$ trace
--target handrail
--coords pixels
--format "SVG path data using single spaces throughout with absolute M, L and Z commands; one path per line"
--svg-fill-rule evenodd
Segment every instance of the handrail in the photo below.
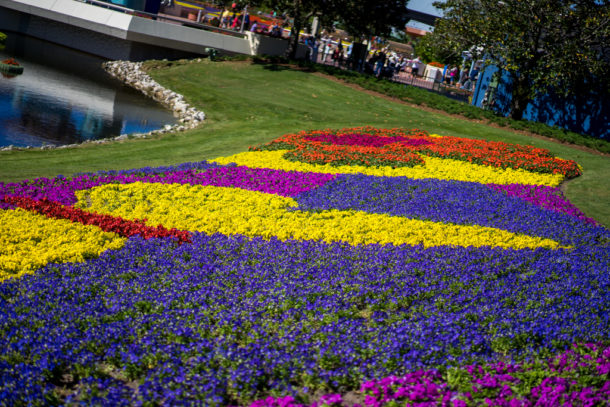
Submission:
M 142 16 L 142 15 L 150 17 L 158 21 L 163 20 L 178 23 L 184 26 L 208 31 L 212 31 L 227 35 L 243 38 L 246 38 L 246 34 L 226 29 L 208 25 L 192 21 L 188 21 L 175 17 L 169 16 L 164 14 L 162 15 L 128 8 L 105 1 L 91 0 L 75 0 L 85 3 L 121 12 L 129 14 L 134 14 L 137 16 Z

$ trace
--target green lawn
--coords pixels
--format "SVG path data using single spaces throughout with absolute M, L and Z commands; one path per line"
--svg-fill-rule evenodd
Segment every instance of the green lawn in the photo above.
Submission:
M 207 120 L 200 128 L 179 134 L 166 135 L 155 139 L 131 140 L 102 145 L 85 145 L 73 149 L 0 152 L 0 181 L 8 182 L 37 177 L 53 177 L 59 174 L 69 176 L 77 172 L 133 168 L 171 164 L 208 159 L 244 151 L 250 146 L 269 141 L 285 133 L 311 129 L 363 126 L 421 128 L 431 133 L 461 137 L 482 138 L 537 146 L 550 149 L 556 156 L 577 161 L 584 168 L 584 175 L 565 184 L 566 196 L 589 216 L 610 228 L 610 189 L 607 182 L 610 177 L 610 157 L 587 153 L 568 146 L 530 137 L 445 115 L 432 113 L 363 93 L 338 83 L 307 72 L 269 65 L 259 65 L 246 62 L 205 62 L 176 65 L 151 71 L 151 75 L 163 85 L 184 95 L 188 102 L 206 112 Z

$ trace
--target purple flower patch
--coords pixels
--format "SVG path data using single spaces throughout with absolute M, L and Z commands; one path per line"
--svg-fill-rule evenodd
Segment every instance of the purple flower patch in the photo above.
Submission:
M 363 175 L 353 175 L 341 174 L 334 181 L 296 196 L 299 207 L 294 209 L 315 211 L 332 209 L 355 210 L 426 220 L 466 225 L 476 224 L 534 236 L 540 236 L 556 240 L 565 245 L 577 245 L 606 244 L 610 243 L 610 232 L 604 228 L 563 212 L 543 208 L 538 205 L 478 183 L 429 179 L 420 180 L 401 177 L 388 178 Z
M 504 192 L 509 196 L 515 196 L 541 207 L 557 212 L 566 214 L 577 218 L 587 223 L 595 225 L 598 223 L 595 220 L 586 216 L 575 206 L 566 199 L 559 188 L 546 186 L 514 184 L 506 185 L 488 184 L 489 187 L 495 190 Z
M 285 241 L 232 235 L 193 233 L 191 243 L 180 245 L 169 239 L 130 237 L 123 248 L 80 263 L 50 264 L 19 279 L 9 279 L 0 284 L 0 405 L 203 405 L 277 407 L 436 405 L 457 406 L 484 405 L 511 406 L 606 405 L 610 395 L 610 232 L 583 215 L 555 189 L 542 187 L 482 185 L 468 182 L 278 171 L 198 162 L 166 167 L 102 172 L 0 185 L 0 204 L 6 209 L 5 196 L 18 196 L 73 205 L 76 191 L 110 183 L 172 183 L 240 188 L 295 198 L 299 211 L 352 210 L 448 223 L 489 226 L 523 234 L 552 238 L 572 248 L 523 250 L 480 247 L 330 244 L 313 240 Z M 365 135 L 348 135 L 343 142 L 368 144 Z
M 610 322 L 610 251 L 600 247 L 582 247 L 571 250 L 516 250 L 378 245 L 355 246 L 307 241 L 286 241 L 195 233 L 191 244 L 178 245 L 170 240 L 130 238 L 123 249 L 105 252 L 99 258 L 76 264 L 51 264 L 34 274 L 0 284 L 0 392 L 6 404 L 41 403 L 58 396 L 88 404 L 135 404 L 161 401 L 167 405 L 196 405 L 202 402 L 224 405 L 247 405 L 275 394 L 302 404 L 316 402 L 309 396 L 323 389 L 332 395 L 359 389 L 363 382 L 377 378 L 405 375 L 413 379 L 389 390 L 414 403 L 445 394 L 446 385 L 424 374 L 414 381 L 416 372 L 494 362 L 500 357 L 508 361 L 532 360 L 539 354 L 566 350 L 575 340 L 607 341 Z M 473 368 L 468 391 L 492 397 L 505 397 L 503 384 L 515 383 L 516 372 L 502 368 L 490 378 Z M 596 383 L 591 398 L 603 388 L 603 378 L 595 379 L 608 363 L 604 352 L 596 352 L 592 360 L 578 360 L 574 354 L 556 368 L 566 369 L 586 362 L 593 372 L 581 383 Z M 551 400 L 558 387 L 557 382 L 540 383 L 540 397 Z M 370 388 L 369 400 L 378 402 L 384 385 L 376 383 L 380 395 Z M 460 391 L 459 375 L 449 383 Z M 571 385 L 583 395 L 583 384 Z
M 3 200 L 5 196 L 20 196 L 39 200 L 45 198 L 66 205 L 72 205 L 76 202 L 75 191 L 87 189 L 110 183 L 126 184 L 136 182 L 145 182 L 170 184 L 174 183 L 196 185 L 205 185 L 240 188 L 286 196 L 293 196 L 320 186 L 334 179 L 335 175 L 330 174 L 291 172 L 277 170 L 230 166 L 224 167 L 211 165 L 207 167 L 201 166 L 197 169 L 178 170 L 171 172 L 161 172 L 139 173 L 135 172 L 103 174 L 86 174 L 77 176 L 72 179 L 58 178 L 53 179 L 41 178 L 20 183 L 0 184 L 0 209 L 13 208 Z

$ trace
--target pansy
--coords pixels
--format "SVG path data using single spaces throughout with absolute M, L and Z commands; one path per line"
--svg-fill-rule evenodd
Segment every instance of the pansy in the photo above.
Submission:
M 214 160 L 163 167 L 89 173 L 0 185 L 0 268 L 0 405 L 144 405 L 319 406 L 474 405 L 603 405 L 610 397 L 610 304 L 610 232 L 571 205 L 556 186 L 581 172 L 578 165 L 537 148 L 432 135 L 419 130 L 360 128 L 292 133 L 250 151 Z

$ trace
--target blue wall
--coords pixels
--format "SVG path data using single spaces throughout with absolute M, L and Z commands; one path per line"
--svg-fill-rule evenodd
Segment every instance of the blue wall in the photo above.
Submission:
M 577 98 L 573 97 L 568 99 L 551 93 L 537 96 L 534 101 L 529 103 L 522 119 L 540 122 L 564 128 L 581 134 L 585 134 L 610 141 L 610 95 L 604 93 L 596 94 L 592 93 L 586 97 Z M 494 110 L 506 116 L 510 109 L 511 91 L 510 80 L 507 73 L 504 72 L 496 93 Z M 496 66 L 489 66 L 481 74 L 473 95 L 472 104 L 481 107 L 483 99 L 488 88 L 493 74 L 499 70 Z

